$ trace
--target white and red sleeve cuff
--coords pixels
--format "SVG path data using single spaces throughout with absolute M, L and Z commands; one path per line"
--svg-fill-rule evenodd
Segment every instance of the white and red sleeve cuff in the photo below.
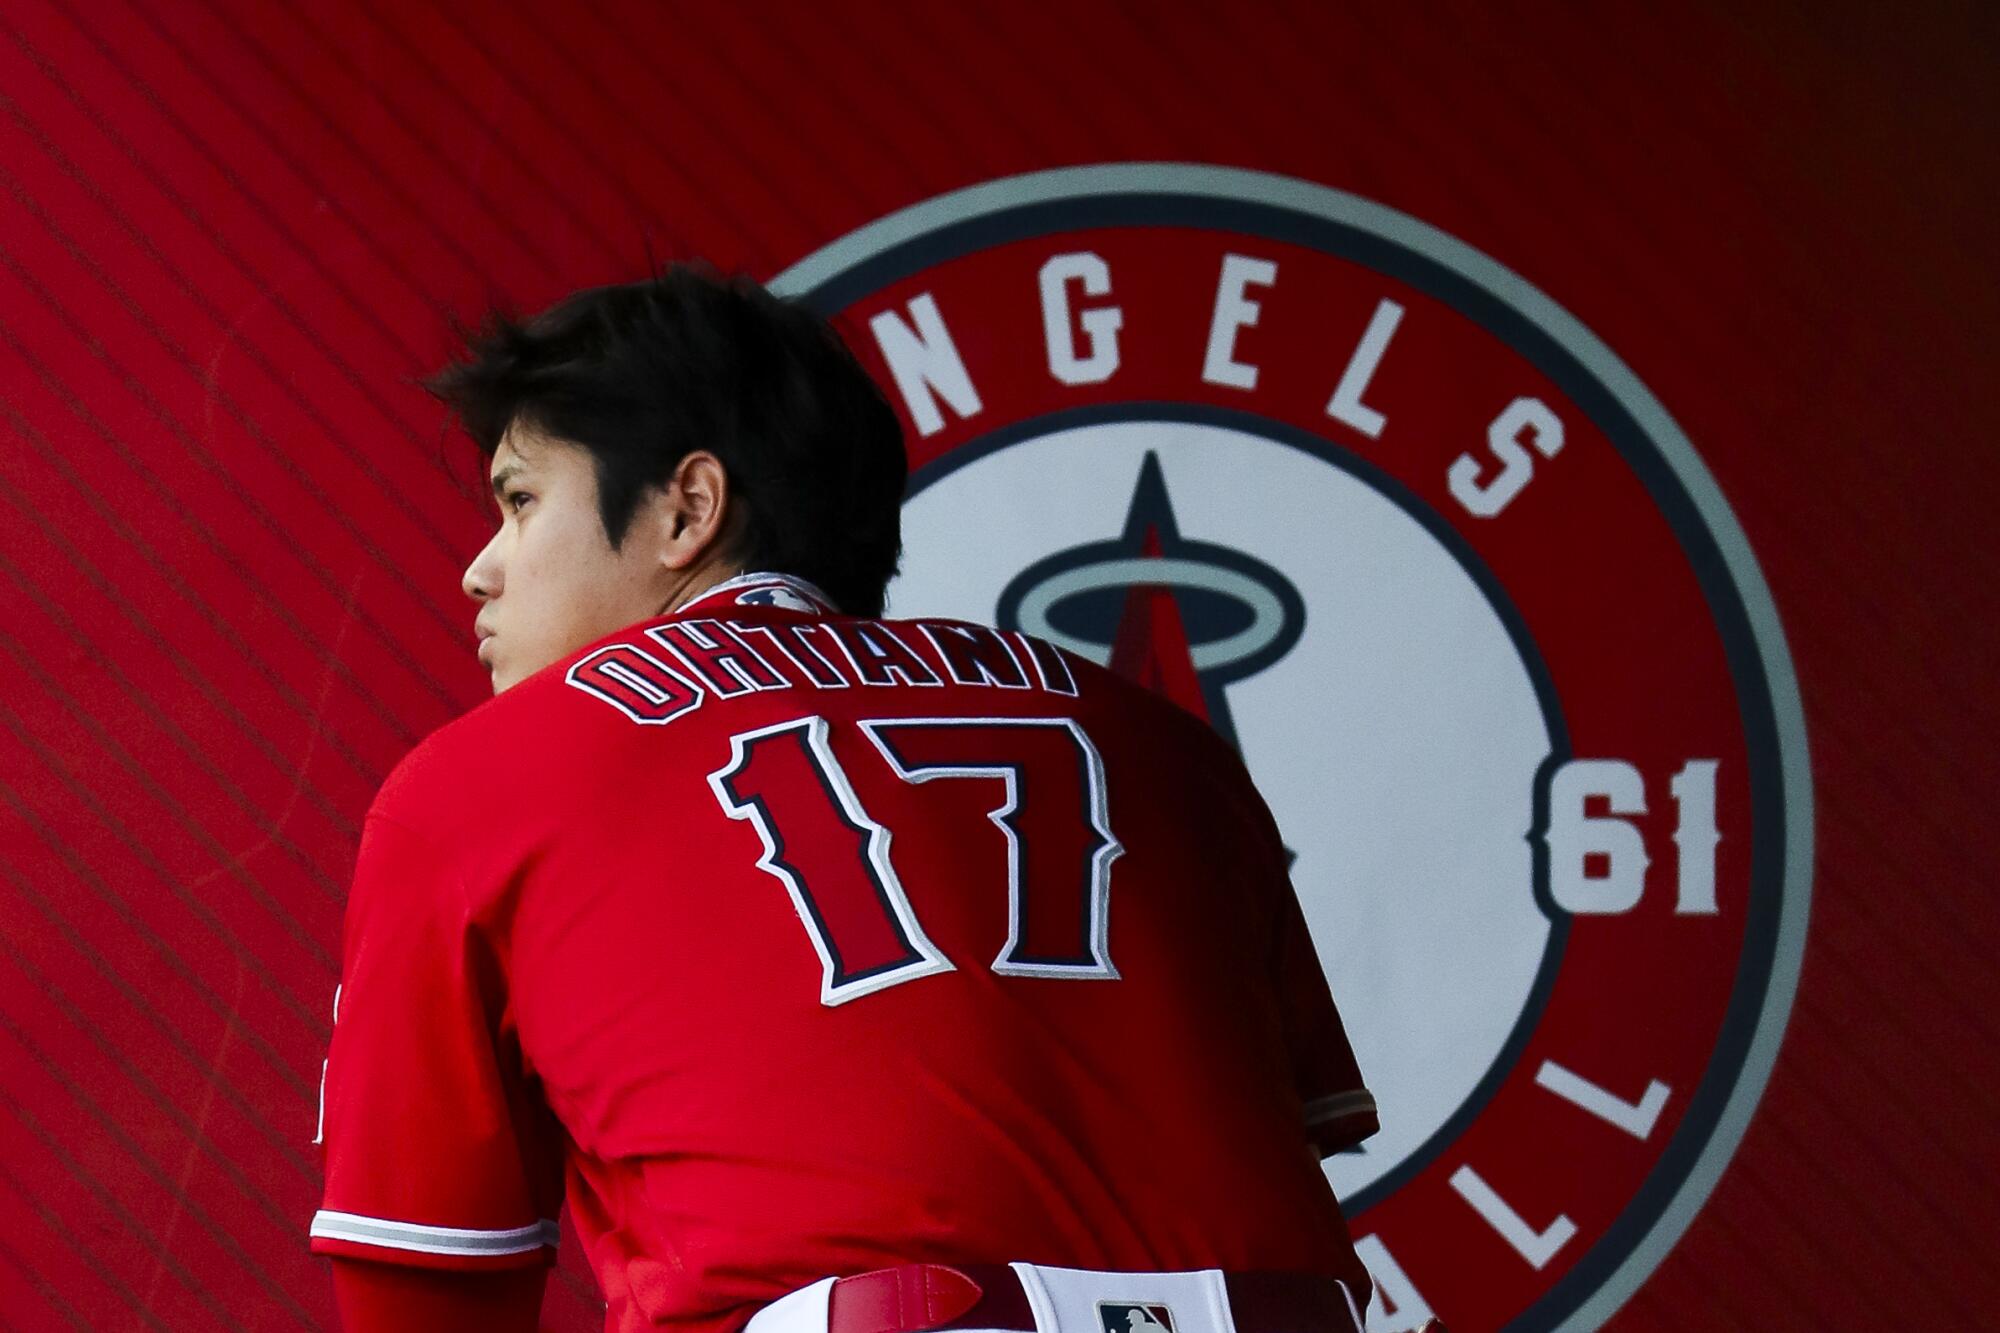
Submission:
M 1366 1088 L 1357 1088 L 1312 1099 L 1304 1104 L 1304 1123 L 1309 1137 L 1323 1156 L 1331 1155 L 1361 1142 L 1380 1130 L 1376 1101 Z
M 559 1223 L 545 1219 L 524 1226 L 502 1229 L 473 1229 L 436 1226 L 323 1209 L 315 1214 L 310 1229 L 312 1252 L 429 1268 L 470 1269 L 504 1269 L 551 1262 L 559 1237 Z

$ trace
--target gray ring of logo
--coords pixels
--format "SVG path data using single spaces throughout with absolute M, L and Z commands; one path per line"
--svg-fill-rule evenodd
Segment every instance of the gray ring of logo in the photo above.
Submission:
M 1089 658 L 1104 646 L 1065 633 L 1053 624 L 1049 614 L 1055 603 L 1068 596 L 1109 587 L 1167 585 L 1200 589 L 1235 598 L 1253 612 L 1252 624 L 1227 638 L 1191 647 L 1196 672 L 1220 670 L 1244 661 L 1276 642 L 1285 633 L 1285 608 L 1276 594 L 1245 574 L 1201 561 L 1170 557 L 1132 557 L 1095 562 L 1067 570 L 1044 581 L 1023 598 L 1018 614 L 1025 630 Z

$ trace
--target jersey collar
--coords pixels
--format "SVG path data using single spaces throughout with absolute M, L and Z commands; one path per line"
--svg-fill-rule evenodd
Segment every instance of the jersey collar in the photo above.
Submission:
M 808 581 L 789 574 L 758 571 L 739 575 L 711 587 L 672 614 L 679 616 L 702 612 L 712 613 L 734 606 L 765 606 L 818 615 L 838 614 L 838 610 L 824 592 Z

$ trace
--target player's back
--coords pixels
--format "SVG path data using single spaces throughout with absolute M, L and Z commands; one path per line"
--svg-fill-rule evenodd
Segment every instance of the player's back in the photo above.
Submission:
M 1093 1268 L 1291 1268 L 1359 1279 L 1339 1210 L 1307 1150 L 1302 1119 L 1316 1119 L 1323 1149 L 1364 1136 L 1374 1121 L 1285 878 L 1283 849 L 1237 758 L 1204 726 L 1159 699 L 1034 639 L 959 623 L 856 621 L 732 595 L 626 631 L 514 689 L 439 737 L 458 769 L 489 751 L 513 776 L 489 787 L 495 829 L 459 871 L 493 946 L 522 1060 L 569 1140 L 570 1205 L 621 1327 L 728 1325 L 754 1307 L 815 1278 L 908 1260 L 1029 1261 Z

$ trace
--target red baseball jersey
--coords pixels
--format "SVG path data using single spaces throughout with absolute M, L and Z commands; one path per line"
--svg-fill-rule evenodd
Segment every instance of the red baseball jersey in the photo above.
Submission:
M 311 1232 L 316 1252 L 454 1269 L 548 1263 L 565 1199 L 609 1303 L 608 1328 L 735 1329 L 766 1302 L 813 1280 L 903 1261 L 1026 1262 L 1104 1269 L 1297 1269 L 1334 1275 L 1367 1292 L 1342 1216 L 1315 1160 L 1372 1134 L 1376 1119 L 1289 883 L 1279 834 L 1234 751 L 1177 706 L 1040 640 L 966 623 L 842 618 L 798 580 L 748 575 L 556 663 L 426 738 L 389 776 L 365 820 L 321 1105 L 327 1188 Z

